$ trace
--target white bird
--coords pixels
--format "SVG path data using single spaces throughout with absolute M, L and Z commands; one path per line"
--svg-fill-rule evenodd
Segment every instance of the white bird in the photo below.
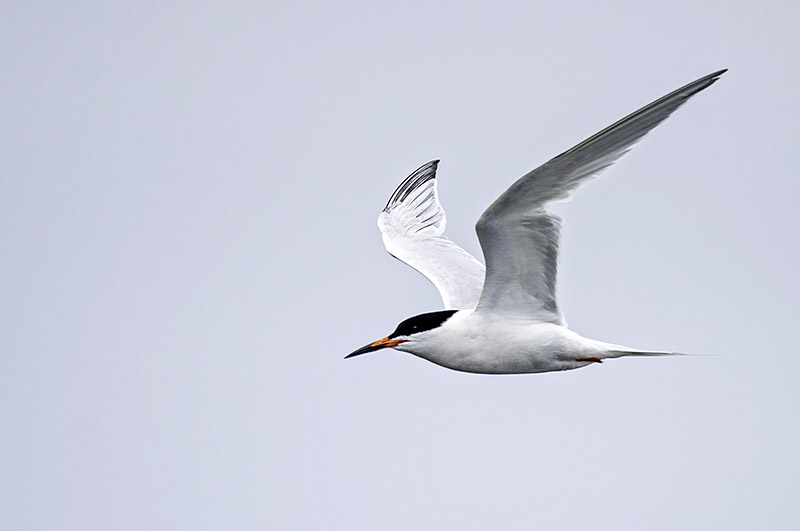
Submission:
M 421 314 L 402 321 L 392 333 L 349 354 L 346 358 L 385 348 L 408 352 L 442 366 L 459 371 L 496 374 L 547 372 L 580 368 L 609 358 L 679 354 L 671 352 L 640 350 L 586 338 L 568 329 L 555 298 L 560 219 L 543 208 L 551 201 L 565 198 L 577 187 L 605 170 L 692 96 L 713 84 L 727 70 L 720 70 L 686 85 L 627 116 L 520 178 L 486 209 L 475 226 L 486 262 L 486 267 L 464 250 L 443 236 L 446 218 L 438 199 L 435 176 L 438 160 L 423 165 L 404 180 L 391 196 L 378 221 L 384 244 L 388 252 L 426 276 L 440 293 L 446 310 Z

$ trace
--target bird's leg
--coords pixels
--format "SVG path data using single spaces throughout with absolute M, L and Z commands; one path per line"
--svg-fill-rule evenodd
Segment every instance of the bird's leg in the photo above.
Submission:
M 581 362 L 591 362 L 602 363 L 602 359 L 598 357 L 588 357 L 584 358 L 577 358 L 576 361 Z

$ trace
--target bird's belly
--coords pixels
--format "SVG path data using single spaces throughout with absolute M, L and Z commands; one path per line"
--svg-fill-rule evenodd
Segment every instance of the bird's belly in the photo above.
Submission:
M 494 349 L 478 352 L 467 352 L 455 359 L 456 363 L 452 364 L 451 368 L 458 370 L 469 372 L 495 374 L 508 374 L 531 373 L 558 371 L 573 369 L 587 364 L 582 362 L 577 362 L 575 358 L 565 358 L 562 353 L 539 348 L 541 349 L 516 349 L 512 350 L 502 349 Z
M 470 337 L 462 337 L 439 349 L 435 349 L 423 357 L 435 363 L 455 370 L 478 373 L 499 374 L 533 373 L 568 370 L 586 366 L 592 361 L 584 361 L 593 355 L 594 347 L 592 342 L 558 325 L 538 325 L 525 329 L 513 328 L 506 330 L 500 330 L 490 335 L 476 334 Z

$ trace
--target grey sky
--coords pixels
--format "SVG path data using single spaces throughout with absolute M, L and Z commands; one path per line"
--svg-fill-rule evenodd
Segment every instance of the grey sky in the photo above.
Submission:
M 274 2 L 109 6 L 88 2 L 48 6 L 6 2 L 0 20 L 0 158 L 3 170 L 0 198 L 0 424 L 0 529 L 796 529 L 800 525 L 795 498 L 799 469 L 797 311 L 800 289 L 797 141 L 800 137 L 798 4 L 789 1 L 765 4 L 742 2 L 623 2 L 409 3 L 402 6 Z M 731 71 L 675 114 L 612 169 L 555 209 L 564 217 L 558 299 L 568 321 L 582 335 L 637 347 L 713 354 L 705 357 L 619 360 L 567 373 L 498 377 L 455 373 L 400 352 L 384 351 L 344 362 L 344 354 L 391 331 L 402 318 L 440 307 L 437 293 L 422 277 L 385 254 L 374 222 L 398 182 L 423 162 L 441 157 L 439 188 L 452 239 L 480 257 L 473 226 L 483 209 L 520 175 L 640 106 L 702 75 L 727 66 Z

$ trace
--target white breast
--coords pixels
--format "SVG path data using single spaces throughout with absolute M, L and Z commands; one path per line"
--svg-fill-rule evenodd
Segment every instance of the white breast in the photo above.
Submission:
M 578 368 L 591 363 L 577 359 L 597 356 L 605 350 L 601 343 L 585 338 L 557 324 L 504 318 L 496 318 L 471 310 L 461 310 L 438 328 L 416 335 L 409 342 L 396 346 L 398 350 L 406 351 L 445 367 L 460 371 L 497 374 L 545 372 Z

